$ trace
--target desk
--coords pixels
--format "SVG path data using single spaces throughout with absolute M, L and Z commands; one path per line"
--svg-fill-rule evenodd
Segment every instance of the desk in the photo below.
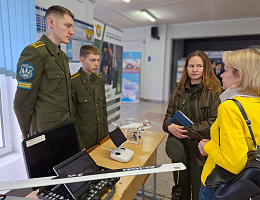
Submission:
M 157 148 L 166 135 L 165 133 L 161 133 L 149 131 L 145 131 L 143 135 L 143 139 L 140 139 L 139 144 L 127 143 L 124 144 L 123 147 L 133 150 L 135 153 L 133 159 L 127 163 L 123 163 L 113 160 L 109 158 L 111 152 L 107 150 L 102 148 L 102 147 L 114 150 L 115 146 L 111 140 L 106 141 L 106 142 L 99 146 L 90 153 L 90 155 L 97 164 L 104 167 L 112 169 L 124 168 L 133 167 L 155 165 L 156 163 L 157 157 Z M 140 175 L 138 176 L 133 176 L 121 177 L 115 186 L 116 192 L 110 200 L 130 200 L 134 199 L 134 198 L 141 187 L 147 179 L 149 175 Z M 36 198 L 35 196 L 36 192 L 33 192 L 26 197 L 29 198 Z

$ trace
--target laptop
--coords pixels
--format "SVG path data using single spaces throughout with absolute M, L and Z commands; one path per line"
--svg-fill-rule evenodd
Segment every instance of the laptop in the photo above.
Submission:
M 56 176 L 55 172 L 53 171 L 53 167 L 58 164 L 79 152 L 80 152 L 76 129 L 76 125 L 73 123 L 68 123 L 61 126 L 57 127 L 37 134 L 23 140 L 22 143 L 22 147 L 27 171 L 29 178 L 36 178 L 50 176 Z
M 78 200 L 85 199 L 98 199 L 109 189 L 111 189 L 113 194 L 112 195 L 110 194 L 111 197 L 114 193 L 114 184 L 120 179 L 118 178 L 111 178 L 107 179 L 99 180 L 80 182 L 67 184 L 64 184 L 70 194 L 73 198 Z M 66 160 L 59 164 L 53 167 L 53 168 L 57 175 L 62 176 L 73 174 L 86 173 L 93 173 L 102 171 L 106 170 L 110 170 L 109 169 L 98 166 L 87 152 L 88 151 L 83 151 L 79 153 Z

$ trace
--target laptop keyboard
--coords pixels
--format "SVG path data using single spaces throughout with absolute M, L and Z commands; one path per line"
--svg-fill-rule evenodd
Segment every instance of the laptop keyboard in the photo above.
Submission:
M 60 185 L 58 185 L 51 189 L 50 190 L 46 189 L 42 189 L 37 193 L 37 197 L 40 199 L 49 200 L 74 200 L 73 198 L 67 190 L 65 186 L 62 184 Z
M 112 179 L 108 179 L 100 180 L 96 181 L 91 184 L 90 183 L 88 190 L 77 200 L 96 200 L 101 199 L 98 197 L 101 197 L 104 193 L 105 192 L 119 180 L 119 178 L 110 178 Z M 37 193 L 37 197 L 40 199 L 47 200 L 74 200 L 74 199 L 68 191 L 66 187 L 62 184 L 56 186 L 51 189 L 39 189 L 41 190 Z

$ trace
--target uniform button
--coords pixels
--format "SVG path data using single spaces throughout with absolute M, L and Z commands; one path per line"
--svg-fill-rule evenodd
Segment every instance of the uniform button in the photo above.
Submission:
M 57 78 L 59 78 L 59 75 L 57 75 Z
M 87 102 L 87 100 L 84 101 Z
M 98 104 L 95 105 L 98 106 Z
M 69 95 L 71 92 L 72 91 L 69 91 Z
M 100 125 L 97 126 L 100 127 Z
M 84 80 L 83 82 L 85 83 L 87 81 Z
M 98 110 L 97 113 L 99 112 Z
M 73 102 L 69 101 L 70 104 Z
M 98 119 L 99 121 L 99 118 Z

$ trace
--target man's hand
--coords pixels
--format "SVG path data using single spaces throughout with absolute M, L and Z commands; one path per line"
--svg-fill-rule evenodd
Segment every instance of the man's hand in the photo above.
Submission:
M 187 130 L 185 130 L 181 129 L 185 127 L 184 126 L 180 126 L 175 124 L 172 124 L 168 126 L 168 131 L 171 133 L 176 137 L 180 139 L 184 139 L 189 137 L 190 136 L 184 134 L 187 133 Z

